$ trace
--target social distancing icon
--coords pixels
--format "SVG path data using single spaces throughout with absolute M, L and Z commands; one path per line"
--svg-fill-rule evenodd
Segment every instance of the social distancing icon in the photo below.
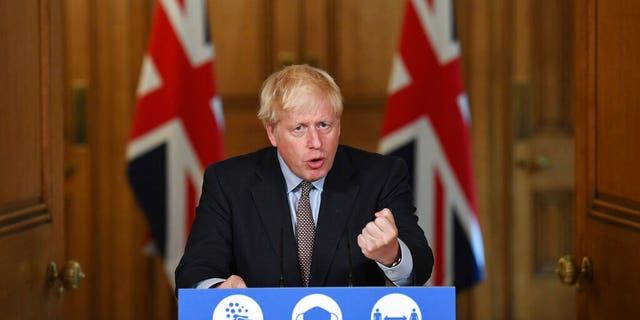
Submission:
M 422 312 L 416 302 L 408 296 L 397 293 L 393 293 L 384 296 L 377 301 L 372 310 L 371 315 L 371 320 L 423 320 Z

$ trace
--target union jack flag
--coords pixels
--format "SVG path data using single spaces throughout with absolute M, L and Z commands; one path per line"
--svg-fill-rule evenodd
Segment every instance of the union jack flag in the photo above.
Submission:
M 206 0 L 159 0 L 156 4 L 154 19 L 147 51 L 144 57 L 137 92 L 137 102 L 127 154 L 129 180 L 136 198 L 146 216 L 155 248 L 162 256 L 167 275 L 173 285 L 173 273 L 181 257 L 194 216 L 194 212 L 201 189 L 204 167 L 223 158 L 223 122 L 222 105 L 216 94 L 213 69 L 215 53 L 210 39 L 207 20 Z
M 382 137 L 379 148 L 381 153 L 397 155 L 405 159 L 411 170 L 419 220 L 434 251 L 435 261 L 433 274 L 427 285 L 444 286 L 455 286 L 459 291 L 484 279 L 484 252 L 474 190 L 470 139 L 469 135 L 470 117 L 467 99 L 462 82 L 460 67 L 460 50 L 455 28 L 453 0 L 408 0 L 406 7 L 399 48 L 394 57 Z

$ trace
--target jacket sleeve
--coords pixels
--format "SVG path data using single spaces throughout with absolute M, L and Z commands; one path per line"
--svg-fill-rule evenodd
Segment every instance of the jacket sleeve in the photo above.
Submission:
M 183 256 L 175 271 L 176 288 L 191 288 L 201 281 L 212 278 L 226 278 L 232 274 L 232 232 L 230 208 L 219 178 L 218 167 L 214 165 L 207 168 L 204 176 L 202 192 Z
M 383 187 L 379 200 L 379 209 L 385 208 L 389 208 L 393 214 L 397 229 L 399 238 L 406 244 L 410 251 L 413 259 L 413 285 L 423 285 L 430 278 L 434 262 L 433 254 L 422 229 L 418 224 L 418 217 L 415 211 L 413 192 L 411 189 L 407 166 L 403 160 L 393 157 L 389 169 L 387 179 Z

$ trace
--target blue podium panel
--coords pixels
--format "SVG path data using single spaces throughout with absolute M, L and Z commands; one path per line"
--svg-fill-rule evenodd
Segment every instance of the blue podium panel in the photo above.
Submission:
M 323 320 L 427 320 L 436 319 L 455 320 L 455 288 L 451 287 L 355 287 L 351 288 L 262 288 L 240 289 L 179 289 L 178 315 L 180 320 Z

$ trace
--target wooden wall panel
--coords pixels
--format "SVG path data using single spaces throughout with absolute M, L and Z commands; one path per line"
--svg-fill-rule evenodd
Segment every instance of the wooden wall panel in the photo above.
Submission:
M 64 127 L 65 213 L 67 224 L 65 239 L 65 245 L 68 258 L 79 262 L 85 273 L 90 278 L 83 282 L 78 290 L 67 292 L 64 307 L 65 314 L 74 314 L 76 319 L 92 315 L 93 296 L 96 291 L 96 276 L 93 252 L 94 215 L 90 214 L 92 210 L 91 184 L 90 173 L 91 158 L 86 142 L 86 118 L 87 98 L 86 91 L 89 86 L 90 51 L 89 42 L 90 34 L 89 21 L 89 7 L 86 0 L 68 0 L 64 5 L 65 53 L 65 80 L 63 89 L 65 101 L 64 106 Z
M 256 117 L 259 102 L 256 97 L 252 99 L 244 99 L 240 100 L 228 99 L 223 100 L 223 104 L 225 109 L 225 156 L 230 157 L 248 153 L 253 151 L 270 145 L 270 143 L 260 121 Z
M 334 70 L 335 62 L 333 39 L 335 38 L 335 9 L 335 0 L 310 0 L 306 1 L 301 1 L 302 9 L 302 13 L 304 17 L 303 26 L 303 31 L 301 35 L 302 52 L 300 61 L 315 66 L 328 70 Z
M 509 169 L 511 160 L 510 93 L 509 94 L 511 69 L 510 56 L 512 42 L 509 25 L 513 8 L 511 1 L 501 0 L 478 1 L 468 0 L 456 0 L 455 4 L 458 32 L 461 48 L 462 69 L 471 111 L 472 119 L 471 131 L 479 215 L 483 235 L 486 266 L 486 280 L 473 288 L 457 295 L 457 319 L 510 319 L 510 276 L 512 271 L 509 262 L 509 254 L 510 220 L 509 215 L 511 187 Z
M 270 70 L 274 71 L 280 68 L 284 65 L 299 63 L 304 59 L 304 53 L 303 40 L 305 30 L 304 25 L 306 19 L 304 9 L 304 5 L 303 1 L 287 0 L 272 0 L 270 9 L 271 13 L 267 27 L 272 30 L 270 37 L 268 40 L 271 44 L 271 53 Z
M 469 291 L 457 295 L 457 314 L 459 319 L 478 319 L 503 318 L 501 311 L 503 306 L 501 284 L 503 278 L 494 276 L 503 272 L 500 256 L 501 237 L 505 234 L 500 226 L 500 212 L 494 201 L 491 182 L 494 177 L 491 173 L 492 163 L 497 160 L 490 147 L 494 139 L 491 134 L 496 132 L 492 130 L 491 119 L 496 114 L 491 111 L 490 92 L 492 71 L 490 52 L 491 45 L 490 18 L 492 10 L 491 4 L 470 0 L 458 0 L 455 2 L 457 23 L 461 51 L 462 71 L 469 101 L 472 117 L 472 124 L 471 131 L 479 215 L 482 231 L 484 236 L 485 256 L 487 263 L 487 279 L 493 279 L 485 281 Z
M 577 185 L 576 218 L 577 222 L 576 245 L 576 262 L 588 257 L 593 265 L 593 276 L 577 293 L 577 319 L 638 318 L 640 314 L 636 297 L 640 296 L 640 259 L 635 253 L 640 242 L 640 189 L 637 184 L 638 174 L 637 165 L 640 155 L 638 146 L 639 130 L 636 124 L 640 119 L 637 109 L 640 96 L 637 87 L 640 64 L 637 60 L 640 46 L 636 40 L 640 35 L 640 28 L 637 23 L 640 16 L 640 3 L 631 1 L 608 1 L 585 0 L 576 2 L 575 38 L 576 80 L 575 92 L 576 106 Z
M 215 68 L 217 89 L 219 94 L 228 99 L 236 99 L 256 96 L 262 82 L 271 70 L 269 62 L 272 58 L 270 40 L 272 32 L 270 28 L 272 23 L 270 1 L 260 0 L 238 0 L 231 2 L 224 0 L 208 0 L 213 43 L 214 41 L 216 56 Z
M 535 113 L 532 121 L 535 129 L 540 130 L 552 128 L 557 128 L 569 134 L 573 134 L 573 67 L 573 38 L 567 35 L 573 33 L 573 0 L 568 1 L 533 1 L 532 12 L 528 14 L 533 16 L 531 25 L 535 29 L 532 33 L 534 46 L 532 45 L 528 54 L 532 55 L 530 72 L 534 85 L 532 91 L 532 102 L 535 106 Z
M 142 246 L 146 238 L 146 223 L 131 194 L 126 176 L 126 163 L 125 152 L 130 132 L 131 117 L 136 99 L 135 93 L 143 54 L 146 49 L 153 11 L 150 6 L 133 5 L 132 1 L 121 0 L 105 2 L 92 2 L 93 30 L 91 45 L 93 49 L 92 56 L 93 94 L 90 101 L 92 107 L 89 113 L 91 127 L 89 139 L 93 159 L 91 169 L 94 199 L 93 213 L 96 217 L 96 239 L 98 250 L 96 263 L 98 293 L 95 298 L 97 312 L 106 319 L 116 319 L 172 318 L 175 313 L 155 314 L 156 295 L 161 295 L 160 308 L 172 302 L 163 292 L 170 292 L 168 281 L 160 285 L 154 282 L 157 277 L 156 273 L 164 275 L 164 271 L 152 263 L 156 260 L 142 254 Z M 141 17 L 145 24 L 139 23 Z
M 96 284 L 98 289 L 95 298 L 95 308 L 99 314 L 105 318 L 131 319 L 144 317 L 140 310 L 145 304 L 139 304 L 140 295 L 135 295 L 136 284 L 146 286 L 136 269 L 141 258 L 140 249 L 134 244 L 143 242 L 143 234 L 130 231 L 137 226 L 138 232 L 144 232 L 141 216 L 135 213 L 130 194 L 125 192 L 127 184 L 124 180 L 124 158 L 132 104 L 136 100 L 133 92 L 136 80 L 131 75 L 130 71 L 133 67 L 127 57 L 130 30 L 127 18 L 127 4 L 122 1 L 92 2 L 92 33 L 91 44 L 93 49 L 92 56 L 93 94 L 90 100 L 89 121 L 90 125 L 89 136 L 92 158 L 91 173 L 93 184 L 94 203 L 92 212 L 96 218 L 95 239 L 98 250 L 96 256 Z M 130 254 L 133 249 L 138 253 L 135 257 Z M 115 306 L 126 306 L 126 308 L 115 308 Z
M 229 157 L 250 152 L 269 144 L 261 124 L 256 115 L 258 108 L 258 94 L 263 80 L 268 76 L 279 57 L 277 53 L 273 51 L 274 44 L 271 40 L 274 36 L 274 6 L 273 1 L 254 0 L 244 0 L 231 2 L 216 0 L 208 0 L 212 35 L 216 51 L 215 62 L 215 76 L 217 91 L 222 100 L 225 117 L 225 155 Z
M 335 28 L 335 50 L 336 54 L 335 58 L 336 68 L 333 72 L 347 99 L 346 104 L 357 104 L 358 98 L 379 98 L 383 104 L 386 96 L 393 55 L 397 48 L 404 10 L 404 1 L 370 0 L 359 0 L 357 1 L 336 1 L 335 16 L 336 23 Z
M 129 138 L 131 116 L 134 108 L 136 87 L 143 54 L 146 49 L 155 1 L 118 1 L 100 2 L 85 0 L 75 0 L 66 3 L 67 74 L 66 85 L 66 119 L 67 213 L 70 231 L 66 237 L 69 256 L 79 260 L 85 269 L 88 278 L 78 291 L 69 294 L 65 308 L 68 319 L 174 319 L 176 312 L 175 301 L 164 272 L 157 259 L 142 255 L 142 246 L 146 237 L 146 226 L 143 216 L 132 197 L 126 177 L 125 148 Z M 86 141 L 78 140 L 78 126 L 86 122 Z M 86 111 L 85 115 L 74 111 L 83 104 Z M 78 91 L 85 99 L 78 99 Z
M 33 0 L 29 1 L 0 1 L 0 88 L 0 175 L 2 179 L 0 186 L 0 273 L 6 275 L 0 279 L 0 303 L 1 317 L 9 319 L 41 319 L 43 315 L 61 316 L 61 298 L 57 281 L 50 285 L 48 271 L 51 263 L 64 264 L 64 224 L 62 182 L 62 108 L 61 81 L 62 75 L 60 3 L 54 0 Z
M 512 235 L 509 239 L 511 249 L 512 284 L 510 309 L 513 317 L 519 319 L 562 318 L 575 318 L 575 301 L 573 291 L 560 285 L 554 272 L 557 261 L 560 257 L 572 251 L 573 245 L 574 146 L 573 135 L 572 66 L 571 62 L 572 34 L 571 16 L 573 1 L 520 1 L 514 4 L 514 19 L 511 24 L 514 52 L 512 56 L 513 72 L 512 78 L 513 154 L 512 209 L 511 220 Z M 538 308 L 544 304 L 548 308 Z
M 598 43 L 596 55 L 597 91 L 597 104 L 598 120 L 596 124 L 597 164 L 604 163 L 596 168 L 597 191 L 604 197 L 608 196 L 615 197 L 619 200 L 640 198 L 640 184 L 619 184 L 622 180 L 640 181 L 640 170 L 627 170 L 637 166 L 637 159 L 638 141 L 640 141 L 640 129 L 636 120 L 640 118 L 640 92 L 638 88 L 640 74 L 629 70 L 640 70 L 640 62 L 635 55 L 640 49 L 640 43 L 630 40 L 640 35 L 640 27 L 631 17 L 638 14 L 638 6 L 633 4 L 608 3 L 598 0 L 598 13 L 596 35 Z M 625 37 L 611 36 L 619 34 L 624 31 Z M 635 209 L 640 209 L 640 205 L 634 204 Z
M 381 98 L 377 99 L 358 99 L 358 100 L 346 98 L 344 110 L 341 122 L 341 133 L 340 142 L 344 144 L 374 152 L 378 151 L 379 136 L 380 138 L 384 114 L 384 108 L 385 100 Z
M 2 111 L 0 118 L 0 132 L 3 137 L 0 141 L 1 150 L 13 150 L 13 152 L 3 152 L 0 158 L 0 177 L 13 182 L 13 186 L 3 185 L 0 194 L 0 210 L 7 209 L 28 203 L 33 204 L 42 201 L 42 184 L 43 136 L 41 131 L 37 126 L 42 123 L 42 87 L 38 85 L 41 81 L 40 58 L 43 49 L 40 37 L 39 1 L 3 3 L 0 7 L 0 18 L 3 22 L 0 28 L 0 43 L 20 45 L 5 45 L 0 52 L 0 67 L 3 74 L 0 89 L 0 104 Z M 11 26 L 20 26 L 19 32 L 12 31 Z M 24 16 L 16 17 L 15 12 L 24 12 Z
M 574 251 L 574 234 L 575 216 L 567 213 L 574 213 L 575 193 L 566 191 L 567 189 L 543 191 L 534 193 L 534 206 L 533 210 L 536 214 L 533 218 L 533 225 L 531 226 L 533 239 L 533 250 L 534 256 L 532 269 L 536 277 L 543 278 L 554 278 L 558 258 Z M 552 305 L 557 303 L 548 299 L 557 299 L 557 296 L 550 294 L 551 289 L 545 292 L 539 292 L 536 301 L 547 301 L 548 305 Z M 562 288 L 569 296 L 573 295 L 571 291 L 566 288 Z M 554 281 L 553 285 L 560 288 L 559 284 Z M 569 301 L 576 303 L 570 296 Z M 553 312 L 550 317 L 554 316 Z

